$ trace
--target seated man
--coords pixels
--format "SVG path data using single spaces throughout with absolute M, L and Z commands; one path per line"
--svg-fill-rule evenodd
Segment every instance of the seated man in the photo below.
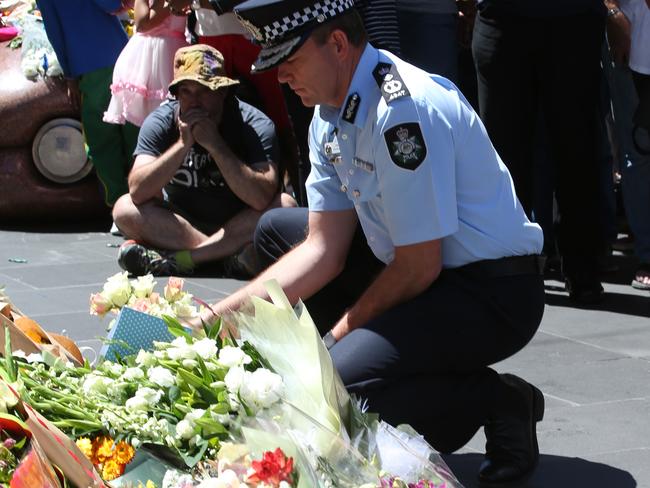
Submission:
M 262 112 L 236 99 L 232 87 L 239 82 L 225 76 L 222 54 L 213 48 L 203 44 L 179 49 L 174 60 L 174 79 L 168 89 L 177 99 L 163 104 L 146 119 L 141 129 L 136 149 L 134 166 L 129 176 L 129 193 L 118 200 L 113 211 L 113 218 L 120 229 L 129 240 L 121 246 L 118 257 L 120 266 L 134 275 L 152 274 L 163 275 L 191 272 L 199 264 L 230 257 L 224 261 L 226 272 L 233 271 L 237 275 L 254 272 L 250 259 L 246 260 L 256 223 L 264 211 L 274 207 L 296 205 L 292 197 L 279 191 L 279 174 L 275 163 L 276 141 L 273 124 Z M 140 242 L 155 247 L 158 251 L 145 247 Z

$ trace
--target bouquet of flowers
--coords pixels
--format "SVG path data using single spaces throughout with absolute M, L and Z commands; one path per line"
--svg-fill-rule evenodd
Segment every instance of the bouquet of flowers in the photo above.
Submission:
M 110 313 L 117 314 L 123 307 L 127 306 L 136 310 L 158 317 L 168 316 L 180 319 L 188 319 L 198 316 L 197 307 L 192 304 L 193 296 L 183 290 L 185 280 L 171 276 L 161 295 L 153 290 L 157 283 L 151 274 L 139 277 L 134 280 L 128 280 L 128 272 L 122 272 L 109 277 L 103 287 L 102 291 L 90 295 L 90 313 L 102 317 Z
M 247 343 L 237 347 L 231 339 L 218 337 L 220 326 L 205 330 L 201 337 L 193 337 L 174 319 L 166 317 L 170 330 L 177 338 L 170 343 L 155 343 L 155 349 L 150 352 L 143 350 L 118 362 L 104 361 L 93 370 L 86 364 L 80 368 L 58 361 L 48 364 L 46 358 L 31 356 L 29 361 L 15 357 L 18 390 L 23 398 L 56 426 L 77 440 L 77 444 L 101 471 L 103 478 L 108 480 L 120 475 L 138 447 L 145 445 L 156 445 L 175 453 L 187 470 L 201 460 L 215 456 L 222 440 L 230 439 L 230 430 L 236 426 L 238 417 L 252 415 L 278 402 L 283 390 L 282 378 L 263 366 L 263 360 L 254 348 Z

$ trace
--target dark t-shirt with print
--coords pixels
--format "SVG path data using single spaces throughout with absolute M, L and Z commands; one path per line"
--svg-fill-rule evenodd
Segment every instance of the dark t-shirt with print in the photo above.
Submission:
M 222 224 L 246 206 L 229 188 L 211 155 L 200 145 L 194 144 L 171 181 L 164 188 L 170 203 L 184 213 L 188 218 L 207 223 Z M 219 129 L 222 136 L 239 159 L 247 165 L 268 161 L 277 161 L 277 143 L 273 124 L 269 118 L 257 109 L 233 97 L 224 105 L 224 112 Z M 179 139 L 179 131 L 177 121 L 179 107 L 178 101 L 170 101 L 163 104 L 148 116 L 144 122 L 139 134 L 135 155 L 143 155 L 160 156 Z

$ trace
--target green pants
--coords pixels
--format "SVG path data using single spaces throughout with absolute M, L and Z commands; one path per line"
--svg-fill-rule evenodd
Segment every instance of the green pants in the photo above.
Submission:
M 129 123 L 122 125 L 103 122 L 103 116 L 108 107 L 111 98 L 110 85 L 112 81 L 113 66 L 90 72 L 82 75 L 80 82 L 82 122 L 91 160 L 96 170 L 97 175 L 103 186 L 106 204 L 111 207 L 119 197 L 128 192 L 127 176 L 132 164 L 133 154 L 137 141 L 139 128 Z

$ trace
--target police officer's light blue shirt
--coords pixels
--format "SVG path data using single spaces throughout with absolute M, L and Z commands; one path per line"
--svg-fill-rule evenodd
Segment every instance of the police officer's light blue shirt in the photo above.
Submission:
M 482 122 L 453 83 L 441 77 L 428 74 L 390 54 L 367 45 L 358 64 L 343 107 L 317 106 L 311 125 L 309 143 L 312 168 L 306 185 L 310 211 L 334 211 L 355 208 L 369 245 L 376 256 L 387 264 L 394 258 L 394 247 L 441 239 L 443 268 L 457 267 L 478 260 L 541 253 L 543 241 L 542 228 L 528 220 L 516 196 L 511 176 L 490 142 Z M 410 94 L 387 102 L 373 73 L 380 62 L 394 65 L 399 76 L 383 91 L 400 94 L 400 83 L 404 83 Z M 422 162 L 410 168 L 407 160 L 416 154 Z

